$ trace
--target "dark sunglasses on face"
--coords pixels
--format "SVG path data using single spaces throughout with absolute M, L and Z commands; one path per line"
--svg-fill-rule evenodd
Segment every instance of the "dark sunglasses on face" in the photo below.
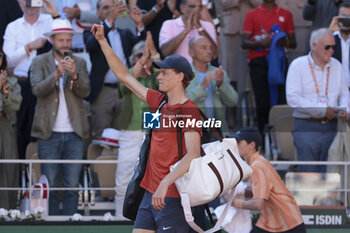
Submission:
M 331 47 L 333 50 L 334 51 L 336 47 L 336 45 L 325 45 L 324 48 L 325 50 L 329 50 Z
M 0 58 L 3 58 L 4 54 L 2 53 L 0 53 Z
M 140 58 L 143 56 L 143 53 L 139 53 L 135 55 L 135 57 Z

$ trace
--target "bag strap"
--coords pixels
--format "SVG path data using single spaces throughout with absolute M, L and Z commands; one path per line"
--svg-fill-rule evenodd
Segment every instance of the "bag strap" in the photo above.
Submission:
M 158 112 L 160 112 L 162 108 L 168 101 L 168 97 L 166 96 L 164 96 L 157 109 Z M 152 132 L 152 129 L 149 129 L 150 132 Z
M 205 204 L 204 205 L 205 209 L 209 218 L 211 224 L 214 225 L 214 221 L 212 213 L 211 214 L 210 209 L 208 203 L 207 203 Z
M 157 111 L 159 111 L 160 112 L 162 108 L 168 101 L 168 97 L 166 96 L 164 96 L 161 102 L 158 107 Z
M 177 138 L 178 154 L 178 159 L 181 160 L 183 156 L 183 143 L 182 145 L 183 139 L 182 134 L 182 130 L 179 126 L 178 124 L 176 130 L 177 134 Z M 181 115 L 181 109 L 180 107 L 179 115 Z M 182 118 L 179 119 L 182 120 Z
M 224 141 L 223 140 L 216 130 L 214 129 L 216 128 L 210 127 L 209 127 L 211 130 L 215 135 L 220 142 Z M 199 109 L 201 115 L 204 120 L 208 120 L 207 116 Z
M 183 152 L 182 135 L 182 130 L 177 124 L 177 137 L 178 153 L 178 157 L 180 161 L 183 156 Z M 214 225 L 214 222 L 213 217 L 210 211 L 208 204 L 206 204 L 204 205 L 209 218 L 211 224 Z M 201 148 L 202 153 L 204 156 L 204 152 L 203 150 L 201 146 Z M 181 115 L 181 108 L 179 114 Z M 181 117 L 180 119 L 182 119 Z
M 167 103 L 168 99 L 168 97 L 166 96 L 164 96 L 158 107 L 157 111 L 160 112 L 163 106 Z M 152 129 L 148 129 L 149 132 L 152 133 Z
M 183 156 L 183 151 L 182 140 L 183 142 L 182 136 L 182 132 L 181 128 L 177 126 L 177 138 L 178 154 L 178 159 L 181 160 Z
M 222 214 L 218 219 L 214 227 L 205 231 L 198 226 L 194 221 L 194 218 L 191 210 L 189 197 L 187 193 L 180 193 L 181 199 L 181 203 L 183 207 L 186 221 L 191 227 L 193 229 L 197 232 L 202 233 L 212 233 L 217 231 L 221 229 L 222 228 L 222 224 L 232 204 L 234 197 L 234 192 L 235 188 L 233 188 L 230 194 L 229 199 L 224 210 Z

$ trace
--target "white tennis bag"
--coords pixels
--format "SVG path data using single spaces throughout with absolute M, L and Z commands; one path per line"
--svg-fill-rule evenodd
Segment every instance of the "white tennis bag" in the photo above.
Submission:
M 239 155 L 236 140 L 232 138 L 224 138 L 223 140 L 201 145 L 205 153 L 203 157 L 197 158 L 192 160 L 189 171 L 183 176 L 178 179 L 175 183 L 180 194 L 182 206 L 183 206 L 186 220 L 191 227 L 198 232 L 205 232 L 197 225 L 194 223 L 194 219 L 191 211 L 191 207 L 207 203 L 224 194 L 235 187 L 239 182 L 247 178 L 252 172 L 250 167 Z M 234 189 L 230 196 L 226 208 L 214 227 L 206 232 L 214 232 L 220 229 L 223 221 L 231 205 L 233 199 Z M 179 164 L 177 163 L 170 168 L 171 171 Z

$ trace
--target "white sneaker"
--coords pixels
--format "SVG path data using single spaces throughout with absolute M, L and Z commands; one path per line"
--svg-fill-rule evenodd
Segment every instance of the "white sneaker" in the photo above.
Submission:
M 126 218 L 125 217 L 121 215 L 117 215 L 116 217 L 115 215 L 115 220 L 118 221 L 132 221 L 130 219 Z

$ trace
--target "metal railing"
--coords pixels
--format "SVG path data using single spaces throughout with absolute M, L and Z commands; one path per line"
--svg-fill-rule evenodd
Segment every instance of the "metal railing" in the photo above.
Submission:
M 0 160 L 0 164 L 27 164 L 29 167 L 29 182 L 28 187 L 24 188 L 16 187 L 18 188 L 8 187 L 0 187 L 0 191 L 2 190 L 29 191 L 29 202 L 32 197 L 32 192 L 35 190 L 39 190 L 39 188 L 34 188 L 32 181 L 33 168 L 33 164 L 39 164 L 43 163 L 50 164 L 112 164 L 116 164 L 121 163 L 117 160 L 44 160 L 37 159 L 33 160 Z M 345 206 L 348 206 L 347 194 L 350 192 L 350 188 L 347 184 L 348 180 L 347 174 L 348 174 L 348 166 L 350 166 L 350 161 L 348 162 L 338 161 L 340 162 L 312 161 L 269 161 L 273 165 L 322 165 L 343 166 L 343 177 L 341 177 L 343 184 L 343 188 L 336 189 L 335 191 L 344 192 L 344 202 Z M 71 190 L 79 191 L 84 190 L 92 191 L 105 190 L 115 190 L 115 187 L 63 187 L 65 188 L 50 187 L 50 191 Z M 112 177 L 114 178 L 114 173 Z
M 121 163 L 117 160 L 45 160 L 35 159 L 23 160 L 17 159 L 19 160 L 0 160 L 0 164 L 24 164 L 28 166 L 28 187 L 16 187 L 18 188 L 10 187 L 0 187 L 0 191 L 20 191 L 29 193 L 29 206 L 32 199 L 32 194 L 34 190 L 40 190 L 40 188 L 34 188 L 33 181 L 32 182 L 33 174 L 33 164 L 39 164 L 43 163 L 48 164 L 103 164 L 114 164 Z M 84 199 L 82 204 L 85 208 L 84 213 L 88 215 L 90 210 L 86 209 L 88 205 L 88 200 L 89 194 L 86 192 L 105 191 L 103 190 L 110 191 L 115 191 L 116 187 L 89 187 L 85 184 L 86 182 L 86 177 L 84 177 L 84 187 L 49 187 L 49 191 L 63 191 L 67 190 L 78 191 L 84 191 L 83 199 Z M 113 178 L 115 177 L 113 173 Z

